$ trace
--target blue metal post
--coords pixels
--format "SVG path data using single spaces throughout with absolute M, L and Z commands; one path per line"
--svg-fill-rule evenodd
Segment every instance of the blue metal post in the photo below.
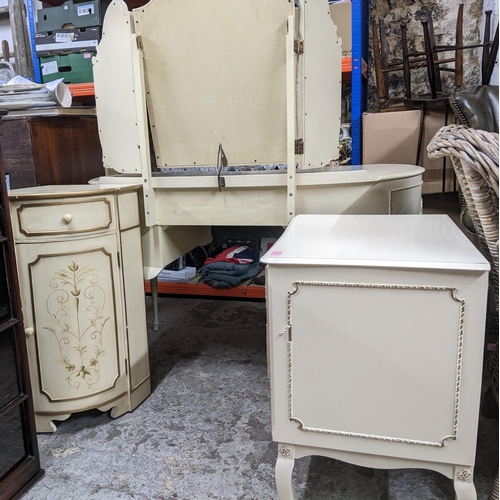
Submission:
M 28 17 L 28 23 L 30 39 L 34 72 L 34 79 L 36 83 L 41 83 L 41 78 L 40 63 L 36 53 L 35 34 L 35 19 L 32 0 L 26 0 L 27 11 Z
M 351 4 L 352 10 L 352 85 L 351 108 L 352 113 L 351 132 L 352 142 L 351 165 L 360 165 L 362 161 L 361 153 L 362 149 L 362 115 L 366 108 L 366 97 L 367 83 L 363 79 L 362 68 L 363 70 L 363 59 L 367 62 L 368 54 L 368 50 L 369 0 L 352 0 Z

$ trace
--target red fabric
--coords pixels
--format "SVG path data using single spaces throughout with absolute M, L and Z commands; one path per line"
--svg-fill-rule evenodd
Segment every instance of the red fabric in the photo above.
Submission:
M 242 246 L 235 245 L 227 249 L 222 252 L 215 257 L 210 257 L 205 260 L 204 265 L 207 265 L 214 262 L 227 262 L 237 264 L 249 264 L 255 260 L 253 253 L 250 247 Z

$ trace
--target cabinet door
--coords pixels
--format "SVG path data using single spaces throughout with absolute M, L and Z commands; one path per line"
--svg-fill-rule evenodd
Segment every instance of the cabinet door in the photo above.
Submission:
M 18 377 L 17 348 L 16 344 L 17 324 L 13 321 L 9 321 L 10 327 L 6 324 L 0 325 L 0 361 L 1 365 L 0 396 L 0 498 L 4 498 L 1 491 L 4 486 L 2 481 L 13 468 L 24 461 L 28 463 L 34 459 L 32 448 L 30 442 L 31 438 L 25 415 L 27 415 L 29 410 L 28 399 L 24 393 Z M 39 467 L 38 458 L 36 459 Z
M 13 319 L 7 323 L 0 325 L 0 492 L 0 500 L 8 500 L 17 496 L 40 478 L 43 474 L 40 465 L 33 415 L 33 409 L 28 388 L 29 384 L 24 383 L 23 376 L 27 374 L 23 365 L 18 341 L 19 337 L 18 322 Z
M 6 194 L 2 161 L 0 152 L 0 500 L 6 500 L 18 497 L 43 475 L 40 465 L 29 379 L 27 358 L 24 342 L 21 336 L 22 322 L 21 324 L 18 283 L 15 268 L 14 249 L 6 204 Z
M 123 313 L 120 272 L 118 265 L 118 253 L 116 235 L 108 235 L 92 238 L 58 242 L 18 245 L 18 259 L 19 271 L 22 281 L 22 300 L 28 337 L 27 342 L 34 392 L 35 411 L 47 414 L 82 410 L 98 407 L 119 397 L 127 392 L 125 351 L 123 333 Z

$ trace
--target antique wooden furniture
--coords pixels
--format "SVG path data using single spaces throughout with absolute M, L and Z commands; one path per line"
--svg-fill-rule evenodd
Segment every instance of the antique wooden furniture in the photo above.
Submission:
M 53 420 L 64 420 L 75 412 L 96 408 L 103 411 L 112 409 L 111 416 L 116 417 L 133 409 L 150 394 L 150 388 L 139 205 L 140 188 L 136 186 L 100 189 L 93 185 L 63 186 L 36 187 L 10 191 L 10 208 L 21 282 L 21 294 L 25 323 L 25 332 L 31 373 L 37 430 L 42 433 L 56 430 Z
M 440 60 L 434 56 L 436 44 L 431 10 L 427 13 L 427 17 L 422 22 L 424 37 L 424 51 L 410 50 L 407 35 L 407 27 L 405 23 L 401 24 L 401 57 L 390 61 L 387 46 L 385 20 L 379 19 L 378 28 L 374 19 L 371 25 L 373 39 L 374 63 L 378 97 L 382 108 L 391 106 L 393 101 L 389 97 L 389 74 L 393 72 L 402 72 L 405 88 L 405 100 L 411 100 L 417 97 L 412 91 L 411 78 L 411 70 L 425 67 L 427 71 L 430 92 L 432 99 L 436 100 L 438 96 L 447 98 L 449 94 L 443 92 L 440 75 L 440 71 L 453 71 L 455 76 L 454 80 L 455 88 L 461 88 L 463 73 L 463 51 L 457 48 L 463 46 L 463 4 L 460 4 L 458 9 L 455 44 L 451 47 L 446 47 L 447 51 L 454 51 L 454 57 Z M 454 63 L 454 67 L 443 67 L 439 65 Z M 404 99 L 395 100 L 396 104 Z
M 14 250 L 14 244 L 10 222 L 8 203 L 2 159 L 0 154 L 0 265 L 2 269 L 0 273 L 0 500 L 8 500 L 18 497 L 43 475 L 40 465 L 38 447 L 35 430 L 35 423 L 27 354 L 24 339 L 24 331 L 19 294 L 19 287 Z
M 378 24 L 373 20 L 371 26 L 373 38 L 374 63 L 378 97 L 382 108 L 400 103 L 403 99 L 391 99 L 389 95 L 389 73 L 398 72 L 402 73 L 405 89 L 404 104 L 408 107 L 446 106 L 448 98 L 452 91 L 443 89 L 441 72 L 454 72 L 454 90 L 461 90 L 463 79 L 463 50 L 483 47 L 481 66 L 483 84 L 488 83 L 491 76 L 498 51 L 498 25 L 494 37 L 491 41 L 491 20 L 492 10 L 485 11 L 485 31 L 483 43 L 464 45 L 463 40 L 463 12 L 464 4 L 459 4 L 457 16 L 455 40 L 454 45 L 437 45 L 431 10 L 427 12 L 426 18 L 421 21 L 423 36 L 423 50 L 410 50 L 406 24 L 401 24 L 401 57 L 390 60 L 387 47 L 386 32 L 384 20 L 380 19 Z M 417 95 L 412 91 L 411 70 L 426 67 L 429 90 L 427 94 Z M 453 57 L 439 57 L 442 53 L 454 52 Z
M 454 93 L 449 99 L 451 107 L 457 119 L 459 124 L 475 129 L 479 129 L 488 132 L 499 133 L 499 85 L 483 85 L 472 88 Z
M 498 23 L 493 40 L 491 40 L 491 19 L 492 11 L 486 11 L 484 48 L 483 51 L 481 65 L 481 81 L 482 85 L 488 85 L 490 81 L 498 54 L 499 44 L 499 27 Z
M 84 184 L 93 178 L 104 174 L 102 159 L 102 150 L 100 145 L 95 114 L 80 110 L 75 115 L 75 110 L 58 110 L 60 111 L 48 110 L 12 113 L 3 118 L 0 136 L 0 143 L 4 154 L 5 171 L 9 174 L 11 189 L 40 185 L 61 184 Z
M 295 459 L 308 455 L 321 455 L 368 467 L 385 468 L 426 468 L 440 472 L 453 480 L 457 500 L 476 500 L 473 476 L 482 374 L 485 316 L 489 263 L 446 215 L 391 216 L 299 215 L 290 224 L 283 235 L 261 261 L 268 263 L 266 281 L 267 293 L 269 362 L 273 440 L 279 442 L 276 477 L 280 500 L 293 499 L 291 476 Z
M 492 42 L 490 33 L 491 29 L 491 10 L 485 11 L 485 30 L 483 43 L 463 45 L 463 32 L 462 28 L 463 12 L 463 3 L 459 7 L 457 21 L 456 40 L 454 46 L 449 46 L 437 45 L 435 38 L 431 12 L 429 11 L 426 20 L 422 21 L 424 35 L 426 63 L 431 93 L 430 98 L 434 100 L 437 99 L 439 93 L 443 91 L 440 72 L 447 71 L 452 71 L 455 75 L 455 90 L 462 90 L 463 58 L 463 49 L 471 49 L 482 47 L 483 49 L 481 64 L 482 75 L 481 76 L 483 84 L 489 83 L 498 52 L 498 24 Z M 451 51 L 455 51 L 455 57 L 440 59 L 439 54 Z M 454 68 L 440 65 L 449 63 L 454 63 Z

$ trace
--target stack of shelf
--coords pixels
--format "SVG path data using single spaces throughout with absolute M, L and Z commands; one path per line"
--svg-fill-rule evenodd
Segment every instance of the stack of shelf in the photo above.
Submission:
M 187 283 L 158 282 L 158 293 L 161 295 L 180 295 L 206 297 L 219 297 L 230 298 L 253 299 L 265 299 L 265 286 L 251 283 L 241 285 L 227 289 L 218 289 L 214 288 L 209 285 L 199 282 L 199 278 L 197 277 Z M 151 287 L 150 282 L 145 281 L 145 293 L 151 293 Z

